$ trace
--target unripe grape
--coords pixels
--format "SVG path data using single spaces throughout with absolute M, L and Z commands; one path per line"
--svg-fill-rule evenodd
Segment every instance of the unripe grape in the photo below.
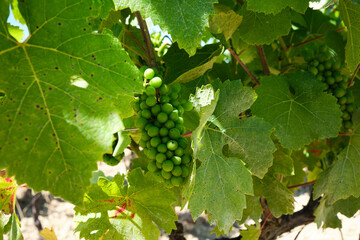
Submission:
M 184 154 L 184 149 L 180 147 L 179 147 L 175 150 L 175 154 L 180 157 Z
M 167 151 L 168 150 L 166 145 L 164 144 L 159 144 L 157 147 L 157 151 L 161 153 L 166 153 Z
M 156 163 L 157 162 L 153 161 L 149 163 L 147 167 L 147 169 L 151 172 L 155 172 L 157 169 Z
M 150 142 L 152 147 L 156 147 L 155 148 L 161 143 L 161 139 L 158 137 L 154 137 L 152 138 L 151 138 Z
M 148 155 L 146 155 L 150 158 L 148 159 L 155 160 L 156 159 L 157 149 L 155 148 L 149 148 L 148 153 Z
M 147 147 L 146 146 L 146 141 L 144 140 L 140 140 L 139 142 L 139 146 L 143 148 Z
M 350 120 L 351 119 L 351 115 L 347 112 L 345 110 L 342 114 L 342 118 L 345 120 Z
M 141 109 L 140 106 L 140 102 L 138 101 L 133 101 L 132 104 L 131 104 L 135 112 L 137 112 Z
M 160 102 L 164 104 L 165 103 L 171 102 L 170 101 L 170 97 L 166 95 L 162 95 L 160 98 Z
M 167 172 L 173 171 L 172 170 L 174 166 L 173 162 L 169 160 L 165 160 L 167 161 L 164 161 L 162 165 L 162 169 Z
M 150 107 L 154 106 L 157 102 L 156 98 L 154 97 L 156 96 L 149 96 L 146 100 L 146 104 Z
M 174 121 L 170 120 L 169 120 L 165 122 L 164 126 L 169 129 L 176 127 L 175 126 L 175 125 Z
M 159 87 L 159 91 L 160 95 L 165 95 L 169 93 L 169 88 L 166 84 L 162 84 L 160 88 Z
M 146 148 L 151 148 L 151 143 L 152 142 L 148 141 L 146 143 Z
M 146 79 L 150 79 L 154 77 L 155 73 L 155 71 L 153 69 L 149 68 L 145 70 L 144 73 L 144 78 Z
M 156 89 L 154 87 L 150 86 L 148 86 L 145 90 L 145 91 L 148 96 L 155 96 L 156 94 Z
M 177 187 L 181 185 L 183 183 L 184 179 L 182 177 L 178 177 L 174 176 L 171 178 L 171 183 L 175 186 Z
M 309 72 L 313 74 L 313 75 L 317 75 L 318 73 L 318 69 L 315 67 L 310 67 L 309 70 Z
M 171 156 L 171 160 L 174 164 L 175 165 L 180 165 L 182 161 L 181 157 L 177 156 L 173 156 L 172 158 Z
M 335 88 L 334 94 L 337 98 L 341 98 L 341 97 L 345 96 L 346 92 L 347 91 L 341 88 L 337 88 L 336 90 Z
M 182 148 L 185 149 L 187 147 L 188 143 L 189 143 L 187 139 L 183 137 L 181 137 L 176 141 L 178 141 L 178 145 Z
M 182 170 L 182 177 L 184 178 L 188 176 L 190 172 L 189 168 L 187 166 L 183 165 L 181 166 Z
M 347 100 L 346 103 L 349 104 L 354 102 L 355 100 L 353 95 L 349 93 L 349 90 L 346 95 Z
M 317 80 L 322 81 L 324 81 L 324 77 L 322 75 L 318 75 L 316 76 Z
M 191 102 L 186 102 L 182 105 L 185 111 L 191 111 L 193 108 L 193 106 Z
M 166 157 L 169 159 L 171 159 L 174 155 L 175 154 L 171 151 L 167 151 L 166 153 Z
M 170 99 L 174 100 L 178 98 L 178 93 L 176 92 L 171 92 L 169 96 L 170 96 Z
M 346 129 L 351 129 L 353 127 L 353 123 L 350 121 L 344 121 L 343 124 Z
M 174 107 L 178 107 L 180 105 L 180 101 L 179 103 L 178 99 L 173 99 L 175 100 L 171 100 L 170 102 Z
M 326 81 L 329 85 L 331 85 L 335 83 L 335 79 L 332 77 L 328 77 L 327 76 Z
M 170 150 L 175 151 L 177 149 L 178 145 L 178 143 L 176 141 L 172 140 L 170 140 L 167 144 L 167 148 Z
M 159 88 L 162 84 L 162 82 L 161 78 L 157 77 L 155 77 L 150 80 L 150 85 L 155 88 Z
M 143 110 L 149 108 L 149 107 L 146 103 L 146 99 L 144 102 L 143 100 L 140 104 L 140 108 Z
M 186 154 L 182 156 L 182 162 L 183 164 L 187 164 L 191 162 L 191 156 L 188 154 Z
M 153 126 L 151 123 L 147 123 L 144 128 L 147 132 L 149 128 Z
M 343 80 L 342 76 L 339 74 L 338 73 L 335 77 L 335 81 L 338 82 L 342 82 Z
M 171 86 L 172 91 L 176 92 L 174 93 L 179 93 L 181 90 L 181 85 L 177 83 Z
M 330 61 L 326 61 L 324 65 L 325 67 L 325 69 L 331 69 L 332 67 L 332 62 Z
M 154 120 L 154 125 L 159 128 L 163 127 L 162 126 L 161 124 L 157 119 L 155 122 Z
M 144 130 L 142 130 L 141 135 L 141 140 L 147 141 L 150 140 L 150 136 L 146 133 L 148 132 Z
M 157 116 L 157 120 L 161 123 L 165 123 L 168 119 L 168 115 L 164 112 L 160 112 Z
M 173 111 L 173 107 L 170 103 L 166 103 L 162 105 L 161 108 L 162 111 L 168 114 L 172 112 Z
M 356 108 L 356 105 L 353 103 L 346 105 L 346 111 L 350 113 L 354 112 Z
M 340 82 L 339 85 L 339 87 L 343 89 L 347 89 L 348 86 L 346 82 Z
M 151 117 L 151 113 L 149 109 L 144 109 L 141 114 L 142 117 L 146 119 L 150 119 Z
M 179 111 L 177 109 L 173 110 L 170 114 L 169 117 L 172 121 L 176 121 L 178 119 L 179 115 Z
M 172 176 L 173 175 L 169 172 L 167 172 L 163 169 L 162 168 L 161 173 L 163 178 L 166 179 L 170 179 Z
M 341 67 L 341 63 L 339 62 L 335 62 L 333 65 L 333 69 L 335 70 L 339 70 Z
M 181 166 L 174 166 L 173 170 L 171 172 L 173 176 L 181 176 L 182 174 L 182 170 Z
M 160 111 L 161 113 L 161 109 L 160 105 L 157 104 L 151 108 L 151 111 L 154 116 L 157 116 Z
M 319 61 L 315 59 L 311 62 L 311 64 L 312 66 L 317 67 L 319 65 Z
M 153 126 L 148 129 L 148 134 L 150 137 L 154 137 L 158 135 L 159 133 L 159 128 L 155 126 Z
M 164 184 L 166 188 L 172 188 L 173 186 L 170 179 L 165 179 Z
M 157 169 L 162 169 L 162 163 L 155 161 Z
M 166 137 L 162 137 L 162 143 L 167 144 L 167 142 L 171 140 L 168 136 L 164 136 Z
M 340 109 L 341 111 L 345 111 L 346 109 L 346 105 L 344 104 L 342 105 L 340 105 Z
M 175 139 L 175 140 L 179 138 L 181 135 L 179 129 L 175 128 L 173 128 L 169 130 L 169 136 L 171 139 Z
M 140 99 L 141 101 L 145 101 L 148 96 L 144 93 L 141 95 L 140 94 Z
M 135 126 L 138 128 L 144 128 L 147 123 L 147 120 L 146 119 L 142 117 L 138 117 L 135 122 Z
M 176 119 L 176 124 L 180 124 L 183 125 L 184 124 L 184 120 L 183 117 L 179 117 L 177 121 Z
M 325 71 L 324 75 L 327 77 L 331 77 L 332 76 L 332 72 L 330 71 Z
M 157 162 L 163 163 L 167 158 L 165 154 L 163 153 L 159 153 L 155 156 L 157 157 L 155 158 Z
M 319 72 L 323 72 L 325 70 L 325 66 L 323 64 L 319 64 L 317 67 L 317 68 Z
M 159 134 L 161 134 L 159 135 L 164 137 L 167 136 L 169 131 L 168 130 L 167 128 L 160 128 Z

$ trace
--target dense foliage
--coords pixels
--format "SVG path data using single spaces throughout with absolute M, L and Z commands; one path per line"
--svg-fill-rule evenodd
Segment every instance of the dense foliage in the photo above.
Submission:
M 10 232 L 10 239 L 22 239 L 15 210 L 15 194 L 17 186 L 25 184 L 37 191 L 46 190 L 76 205 L 76 230 L 83 239 L 157 239 L 161 228 L 170 234 L 176 227 L 175 206 L 188 207 L 195 221 L 205 210 L 211 224 L 216 223 L 215 234 L 228 234 L 235 221 L 242 225 L 250 217 L 257 224 L 240 233 L 246 239 L 274 239 L 286 223 L 282 216 L 288 215 L 299 225 L 314 221 L 321 227 L 340 228 L 341 224 L 337 212 L 351 218 L 360 208 L 360 88 L 358 84 L 360 60 L 360 2 L 356 0 L 322 1 L 294 0 L 261 1 L 257 0 L 188 0 L 184 1 L 116 0 L 24 1 L 0 0 L 0 166 L 2 170 L 0 179 L 1 235 Z M 137 154 L 127 175 L 105 176 L 97 171 L 97 161 L 103 161 L 115 167 L 122 160 L 126 147 Z M 311 214 L 303 223 L 295 218 L 293 194 L 298 187 L 314 184 L 309 205 L 303 209 Z M 24 31 L 7 22 L 10 10 L 18 21 L 28 27 L 29 34 L 24 41 Z

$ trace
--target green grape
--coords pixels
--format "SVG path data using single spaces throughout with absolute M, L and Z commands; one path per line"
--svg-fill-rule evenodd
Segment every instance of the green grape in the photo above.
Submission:
M 350 121 L 344 121 L 343 124 L 346 129 L 351 129 L 353 127 L 353 123 Z
M 323 72 L 325 70 L 325 66 L 323 64 L 319 64 L 317 67 L 317 68 L 319 72 Z
M 135 126 L 138 128 L 144 128 L 147 123 L 147 119 L 146 119 L 142 117 L 138 117 L 135 122 Z
M 145 101 L 148 96 L 144 93 L 140 96 L 140 100 L 142 101 Z
M 339 87 L 343 89 L 347 89 L 348 86 L 346 82 L 340 82 L 339 85 Z
M 166 179 L 164 182 L 165 187 L 168 188 L 172 188 L 173 186 L 170 179 Z
M 179 100 L 177 99 L 173 99 L 175 100 L 171 100 L 170 102 L 174 107 L 178 107 L 180 104 Z
M 319 65 L 319 61 L 315 59 L 310 63 L 310 64 L 315 67 L 317 67 Z
M 147 123 L 144 128 L 147 132 L 149 128 L 153 126 L 151 123 Z
M 155 156 L 157 157 L 155 158 L 157 162 L 163 163 L 167 158 L 165 154 L 163 153 L 159 153 Z
M 150 107 L 154 106 L 157 102 L 156 98 L 153 96 L 149 96 L 146 100 L 146 104 Z
M 157 149 L 152 147 L 153 148 L 149 148 L 148 151 L 148 155 L 146 155 L 150 158 L 148 159 L 155 160 L 156 159 Z
M 155 71 L 153 69 L 149 68 L 145 70 L 144 73 L 144 78 L 147 79 L 152 79 L 154 77 L 155 73 Z
M 187 139 L 183 137 L 181 137 L 176 141 L 178 141 L 178 145 L 182 148 L 185 149 L 187 147 L 188 143 L 189 143 Z
M 140 140 L 139 142 L 139 146 L 143 148 L 147 147 L 146 146 L 146 141 L 144 140 Z
M 351 115 L 347 112 L 345 110 L 342 114 L 342 118 L 345 120 L 350 120 L 351 119 Z
M 171 92 L 169 96 L 171 97 L 169 98 L 173 100 L 178 99 L 178 97 L 179 97 L 177 92 Z
M 333 65 L 333 69 L 336 70 L 340 70 L 341 66 L 341 63 L 339 62 L 335 62 Z
M 154 137 L 158 135 L 159 133 L 159 128 L 155 126 L 153 126 L 148 129 L 148 134 L 150 137 Z
M 345 96 L 346 92 L 347 91 L 341 88 L 338 88 L 334 91 L 334 95 L 338 98 L 342 98 L 341 97 Z
M 348 91 L 346 95 L 347 99 L 346 103 L 348 104 L 353 103 L 354 103 L 355 100 L 353 95 L 349 93 L 351 92 Z
M 172 171 L 172 170 L 174 166 L 173 162 L 169 160 L 167 160 L 163 162 L 162 167 L 164 171 L 168 172 Z
M 181 166 L 174 166 L 173 170 L 171 172 L 173 176 L 181 176 L 182 174 L 182 170 Z
M 166 137 L 162 137 L 162 143 L 167 144 L 167 142 L 171 140 L 168 136 L 164 136 Z
M 157 169 L 156 163 L 157 162 L 153 161 L 151 162 L 147 165 L 147 169 L 151 172 L 155 172 Z
M 159 144 L 157 147 L 157 151 L 161 153 L 166 153 L 167 151 L 168 150 L 166 145 L 164 144 Z
M 155 77 L 150 80 L 150 85 L 155 88 L 159 88 L 162 84 L 162 82 L 161 78 L 157 77 Z
M 146 119 L 150 119 L 151 117 L 151 113 L 149 109 L 144 109 L 141 114 L 142 117 Z
M 166 153 L 166 157 L 169 159 L 171 159 L 174 155 L 175 154 L 171 151 L 167 151 Z
M 178 143 L 176 141 L 172 140 L 170 140 L 167 144 L 167 148 L 170 150 L 175 151 L 178 147 Z
M 145 90 L 145 91 L 148 96 L 155 96 L 156 94 L 156 89 L 154 87 L 150 86 L 148 86 Z
M 315 67 L 310 67 L 308 71 L 314 75 L 317 75 L 318 73 L 318 69 Z
M 179 147 L 175 150 L 175 154 L 180 157 L 184 154 L 184 149 L 182 147 Z
M 167 172 L 163 169 L 162 168 L 161 173 L 163 178 L 166 179 L 170 179 L 172 176 L 173 175 L 169 172 Z
M 182 177 L 178 177 L 174 176 L 171 178 L 171 182 L 174 186 L 178 187 L 183 183 L 184 179 Z
M 175 126 L 175 125 L 174 121 L 170 120 L 169 120 L 165 122 L 164 126 L 169 129 L 176 127 Z
M 156 161 L 155 160 L 157 169 L 162 169 L 162 163 Z
M 155 122 L 154 120 L 154 125 L 159 128 L 163 127 L 162 126 L 160 122 L 156 120 Z
M 352 103 L 347 105 L 346 106 L 346 111 L 350 113 L 354 112 L 356 108 L 356 104 Z
M 150 136 L 146 133 L 148 132 L 144 130 L 142 130 L 141 134 L 141 138 L 139 139 L 146 141 L 150 140 Z
M 111 155 L 113 154 L 104 154 L 103 157 L 103 163 L 104 161 L 107 165 L 112 166 L 116 166 L 120 161 L 121 160 L 117 159 L 113 156 Z
M 170 102 L 170 97 L 166 95 L 162 95 L 160 98 L 160 102 L 163 104 Z
M 177 121 L 176 119 L 176 124 L 180 124 L 183 125 L 184 124 L 184 120 L 183 117 L 179 117 Z
M 330 71 L 325 71 L 324 75 L 327 77 L 331 77 L 332 76 L 332 72 Z
M 329 86 L 326 82 L 325 85 L 325 90 L 329 89 Z
M 151 148 L 151 142 L 149 141 L 146 142 L 146 147 L 149 148 Z
M 167 130 L 169 129 L 162 127 L 164 128 L 160 128 L 159 134 L 161 134 L 159 135 L 164 137 L 167 136 L 169 131 Z
M 151 138 L 150 142 L 152 147 L 156 147 L 155 148 L 161 143 L 161 139 L 158 137 L 154 137 L 152 138 Z
M 180 104 L 177 108 L 179 112 L 179 116 L 182 116 L 184 112 L 184 109 Z
M 181 157 L 177 156 L 173 156 L 171 159 L 171 160 L 174 164 L 175 165 L 180 165 L 182 161 Z
M 166 103 L 161 106 L 161 110 L 167 114 L 171 113 L 173 111 L 173 107 L 170 103 Z
M 168 119 L 168 115 L 165 113 L 164 112 L 160 112 L 157 116 L 157 120 L 161 123 L 165 123 Z
M 142 110 L 149 108 L 149 107 L 146 103 L 146 101 L 142 101 L 140 104 L 141 111 Z
M 171 86 L 172 91 L 176 92 L 174 93 L 179 93 L 181 90 L 181 85 L 177 83 Z
M 140 106 L 140 102 L 138 101 L 133 101 L 131 105 L 132 105 L 132 109 L 133 108 L 135 112 L 137 112 L 141 109 Z
M 175 128 L 173 128 L 169 130 L 169 136 L 171 139 L 175 139 L 175 140 L 179 138 L 181 135 L 179 129 Z
M 179 115 L 179 111 L 177 109 L 173 110 L 170 114 L 169 117 L 172 121 L 176 121 L 178 119 Z
M 153 174 L 155 178 L 158 182 L 164 182 L 164 179 L 161 174 L 161 170 L 159 168 L 158 170 L 153 173 Z
M 193 108 L 193 106 L 191 102 L 186 102 L 182 105 L 185 111 L 191 111 Z
M 151 108 L 151 111 L 154 116 L 157 116 L 160 111 L 161 113 L 161 109 L 160 105 L 157 104 Z
M 338 83 L 343 81 L 343 79 L 341 75 L 340 74 L 336 74 L 335 77 L 335 81 L 338 82 Z
M 165 95 L 169 93 L 169 88 L 166 84 L 162 84 L 160 88 L 159 87 L 159 92 L 161 95 Z
M 332 67 L 332 62 L 331 61 L 327 61 L 324 63 L 325 69 L 331 69 Z
M 342 105 L 340 105 L 340 109 L 341 111 L 345 111 L 346 109 L 346 105 L 344 104 Z
M 182 177 L 184 178 L 188 176 L 190 172 L 189 168 L 187 166 L 183 165 L 181 166 L 182 170 Z
M 186 154 L 182 156 L 182 162 L 183 164 L 187 164 L 191 162 L 191 155 L 187 154 Z
M 327 77 L 326 80 L 326 82 L 330 85 L 334 84 L 335 82 L 335 78 L 331 77 Z
M 187 102 L 186 99 L 180 99 L 179 101 L 181 105 L 185 104 Z

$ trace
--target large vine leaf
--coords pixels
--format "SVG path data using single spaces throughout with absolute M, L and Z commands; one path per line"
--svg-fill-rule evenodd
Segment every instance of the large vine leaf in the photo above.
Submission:
M 151 173 L 143 174 L 140 168 L 136 168 L 127 174 L 128 185 L 124 187 L 124 176 L 116 175 L 111 181 L 101 176 L 97 184 L 92 184 L 84 199 L 84 209 L 79 208 L 77 209 L 81 214 L 104 212 L 117 209 L 121 212 L 125 210 L 129 211 L 136 215 L 138 214 L 141 218 L 146 218 L 150 219 L 167 232 L 170 233 L 175 227 L 174 222 L 178 219 L 171 204 L 176 201 L 175 197 L 172 191 L 165 187 L 165 185 L 158 182 Z
M 346 61 L 348 66 L 351 71 L 355 71 L 356 68 L 360 62 L 360 30 L 358 27 L 360 24 L 360 7 L 359 3 L 356 3 L 350 0 L 340 0 L 340 9 L 341 17 L 348 29 L 347 35 L 346 54 Z
M 257 12 L 261 12 L 267 14 L 276 14 L 280 12 L 287 7 L 290 7 L 296 11 L 303 13 L 304 13 L 309 6 L 309 0 L 291 0 L 293 1 L 281 0 L 265 1 L 257 0 L 247 0 L 247 8 L 250 10 Z
M 243 20 L 238 29 L 239 36 L 247 43 L 251 45 L 270 44 L 279 37 L 288 34 L 291 28 L 291 14 L 289 9 L 284 9 L 279 13 L 274 15 L 270 14 L 259 13 L 247 10 L 245 6 L 240 10 L 239 14 L 243 16 Z M 276 26 L 276 28 L 273 27 Z
M 325 85 L 310 74 L 305 72 L 297 72 L 289 75 L 277 76 L 269 76 L 262 79 L 261 84 L 256 90 L 259 97 L 252 107 L 252 112 L 255 116 L 262 117 L 276 128 L 275 133 L 283 146 L 292 149 L 298 148 L 319 139 L 333 137 L 337 136 L 341 125 L 341 112 L 334 96 L 323 92 Z
M 198 78 L 202 76 L 207 70 L 211 69 L 217 58 L 221 54 L 222 50 L 218 44 L 207 45 L 197 51 L 195 55 L 191 57 L 183 50 L 178 48 L 178 44 L 174 43 L 169 49 L 164 58 L 165 63 L 167 66 L 167 72 L 165 78 L 165 83 L 184 83 L 189 82 Z
M 217 3 L 217 0 L 189 0 L 185 1 L 171 0 L 165 1 L 137 0 L 114 0 L 115 4 L 118 9 L 124 9 L 122 8 L 130 7 L 132 11 L 140 11 L 144 17 L 151 17 L 152 21 L 160 26 L 164 31 L 168 31 L 174 40 L 178 42 L 180 48 L 184 49 L 188 52 L 190 56 L 194 55 L 197 47 L 205 34 L 205 28 L 208 24 L 209 15 L 214 13 L 213 3 Z
M 119 115 L 125 117 L 133 113 L 129 106 L 134 92 L 142 90 L 139 72 L 117 40 L 112 35 L 92 33 L 89 19 L 102 16 L 101 12 L 106 12 L 100 3 L 88 0 L 69 2 L 51 0 L 45 5 L 35 1 L 21 2 L 19 7 L 23 11 L 31 36 L 23 43 L 19 43 L 9 36 L 6 29 L 0 28 L 0 76 L 0 90 L 5 92 L 7 101 L 0 109 L 0 166 L 8 168 L 9 175 L 15 175 L 18 183 L 26 183 L 36 191 L 47 190 L 76 204 L 81 202 L 83 194 L 90 183 L 91 172 L 96 169 L 96 161 L 101 159 L 103 153 L 112 151 L 113 133 L 123 128 Z
M 317 198 L 324 194 L 326 195 L 329 203 L 333 203 L 341 199 L 345 199 L 351 196 L 358 198 L 360 195 L 360 125 L 360 113 L 358 112 L 353 114 L 354 131 L 350 137 L 349 143 L 347 147 L 338 155 L 338 158 L 332 166 L 321 173 L 318 180 L 314 186 L 314 197 Z

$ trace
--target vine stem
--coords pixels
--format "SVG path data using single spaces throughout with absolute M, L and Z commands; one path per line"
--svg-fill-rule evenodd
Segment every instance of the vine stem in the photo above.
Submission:
M 311 185 L 315 183 L 316 183 L 317 180 L 313 180 L 313 181 L 297 185 L 286 187 L 289 189 L 291 189 L 304 186 Z
M 260 232 L 262 230 L 266 223 L 271 214 L 271 212 L 269 212 L 264 220 L 263 224 L 261 225 Z
M 308 40 L 295 45 L 293 46 L 295 47 L 299 47 L 307 44 L 314 41 L 324 38 L 327 35 L 325 34 L 319 36 Z M 340 32 L 347 29 L 346 25 L 345 27 L 341 28 L 336 30 L 336 32 Z
M 149 31 L 145 20 L 142 17 L 139 11 L 136 11 L 135 13 L 141 30 L 143 37 L 146 49 L 146 53 L 148 57 L 148 66 L 153 68 L 157 68 L 157 66 L 155 58 L 155 54 L 153 46 L 151 42 Z
M 236 60 L 243 68 L 248 74 L 255 82 L 258 85 L 260 85 L 260 83 L 256 78 L 251 72 L 240 59 L 231 48 L 228 48 L 228 50 L 231 54 Z
M 264 74 L 266 75 L 270 75 L 270 72 L 268 64 L 264 50 L 262 45 L 257 45 L 256 47 L 260 58 Z
M 348 83 L 348 87 L 352 86 L 354 80 L 356 76 L 359 71 L 360 67 L 360 63 L 359 63 L 356 70 L 355 71 L 355 72 L 352 77 L 351 81 Z
M 188 137 L 192 135 L 192 132 L 189 132 L 182 135 L 184 137 Z

